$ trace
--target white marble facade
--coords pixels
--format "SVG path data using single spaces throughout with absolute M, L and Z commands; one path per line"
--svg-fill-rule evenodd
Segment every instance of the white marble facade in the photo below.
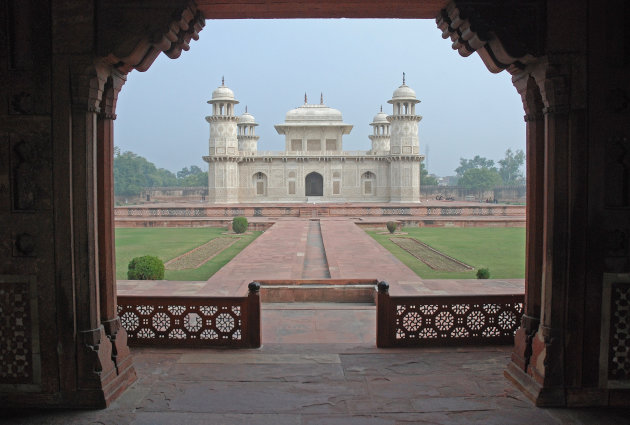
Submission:
M 202 158 L 209 163 L 209 182 L 208 199 L 210 203 L 309 202 L 391 202 L 406 203 L 419 201 L 420 162 L 424 157 L 419 154 L 418 123 L 423 118 L 415 113 L 415 105 L 419 103 L 413 90 L 406 85 L 403 77 L 403 84 L 395 90 L 388 103 L 392 104 L 392 115 L 387 115 L 381 110 L 372 121 L 371 149 L 367 151 L 343 151 L 343 136 L 351 133 L 352 125 L 343 122 L 341 111 L 323 105 L 323 99 L 317 104 L 309 104 L 305 96 L 305 104 L 286 113 L 285 122 L 275 126 L 277 133 L 285 137 L 285 151 L 259 151 L 255 118 L 247 112 L 238 117 L 234 113 L 234 107 L 238 103 L 232 91 L 222 83 L 213 93 L 208 103 L 212 105 L 212 115 L 205 118 L 210 125 L 209 155 Z

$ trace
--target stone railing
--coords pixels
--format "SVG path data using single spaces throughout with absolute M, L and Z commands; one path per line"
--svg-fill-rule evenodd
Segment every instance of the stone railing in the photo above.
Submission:
M 117 217 L 232 217 L 240 215 L 251 217 L 284 216 L 299 216 L 301 210 L 325 210 L 329 216 L 407 216 L 430 217 L 461 217 L 478 216 L 492 217 L 525 216 L 525 206 L 503 205 L 486 206 L 482 204 L 478 206 L 462 205 L 445 206 L 395 205 L 372 204 L 364 205 L 337 205 L 331 203 L 317 205 L 303 204 L 267 205 L 252 206 L 247 204 L 232 207 L 220 206 L 197 206 L 193 207 L 181 206 L 152 206 L 151 204 L 126 207 L 116 207 L 113 214 Z
M 377 347 L 448 345 L 481 344 L 513 344 L 514 335 L 520 324 L 523 308 L 524 294 L 492 295 L 478 295 L 444 296 L 440 295 L 424 296 L 390 296 L 387 282 L 379 282 L 377 298 Z
M 236 297 L 170 296 L 158 296 L 130 295 L 118 296 L 118 313 L 130 345 L 172 345 L 190 347 L 204 347 L 221 346 L 251 348 L 260 347 L 261 341 L 259 284 L 253 281 L 249 286 L 248 296 Z

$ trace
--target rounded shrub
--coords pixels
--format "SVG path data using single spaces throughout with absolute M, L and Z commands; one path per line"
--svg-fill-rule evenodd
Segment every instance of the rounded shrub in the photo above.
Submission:
M 235 217 L 232 222 L 232 227 L 234 232 L 239 234 L 243 233 L 247 230 L 248 226 L 248 222 L 246 218 L 247 217 Z
M 479 268 L 476 273 L 477 279 L 489 279 L 490 275 L 489 269 L 487 268 Z
M 394 233 L 397 227 L 397 223 L 394 221 L 388 221 L 386 224 L 388 231 L 392 234 Z
M 128 279 L 133 280 L 160 280 L 164 279 L 165 268 L 163 262 L 157 257 L 148 255 L 146 256 L 136 257 L 131 260 L 128 266 Z

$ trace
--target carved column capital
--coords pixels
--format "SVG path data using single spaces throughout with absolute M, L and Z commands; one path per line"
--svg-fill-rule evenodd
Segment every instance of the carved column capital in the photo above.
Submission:
M 553 54 L 545 57 L 532 67 L 531 75 L 536 81 L 539 86 L 545 109 L 545 114 L 563 114 L 568 112 L 573 109 L 581 109 L 585 107 L 586 101 L 586 85 L 584 76 L 585 70 L 585 58 L 577 55 L 569 54 Z
M 71 85 L 72 107 L 75 109 L 96 113 L 100 112 L 100 106 L 102 98 L 104 86 L 110 73 L 110 67 L 102 62 L 85 59 L 73 63 L 71 67 Z
M 543 119 L 543 106 L 540 100 L 541 94 L 538 86 L 529 72 L 523 72 L 513 76 L 512 83 L 521 97 L 525 113 L 524 120 L 527 122 L 537 121 Z

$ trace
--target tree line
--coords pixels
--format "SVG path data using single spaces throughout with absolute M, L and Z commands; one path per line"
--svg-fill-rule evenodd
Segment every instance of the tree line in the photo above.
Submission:
M 481 191 L 490 190 L 499 186 L 504 186 L 525 185 L 525 178 L 523 168 L 525 161 L 525 153 L 521 150 L 512 151 L 510 148 L 505 153 L 505 157 L 497 161 L 498 167 L 493 160 L 478 155 L 471 159 L 460 158 L 460 166 L 455 169 L 458 186 Z M 429 176 L 422 162 L 421 175 L 421 185 L 437 185 L 437 179 L 432 176 Z
M 115 146 L 114 153 L 114 194 L 118 196 L 139 196 L 142 191 L 148 187 L 180 187 L 203 186 L 208 186 L 208 173 L 201 170 L 198 166 L 192 165 L 181 170 L 175 173 L 163 168 L 158 168 L 151 162 L 141 156 L 129 151 L 121 152 L 119 148 Z

